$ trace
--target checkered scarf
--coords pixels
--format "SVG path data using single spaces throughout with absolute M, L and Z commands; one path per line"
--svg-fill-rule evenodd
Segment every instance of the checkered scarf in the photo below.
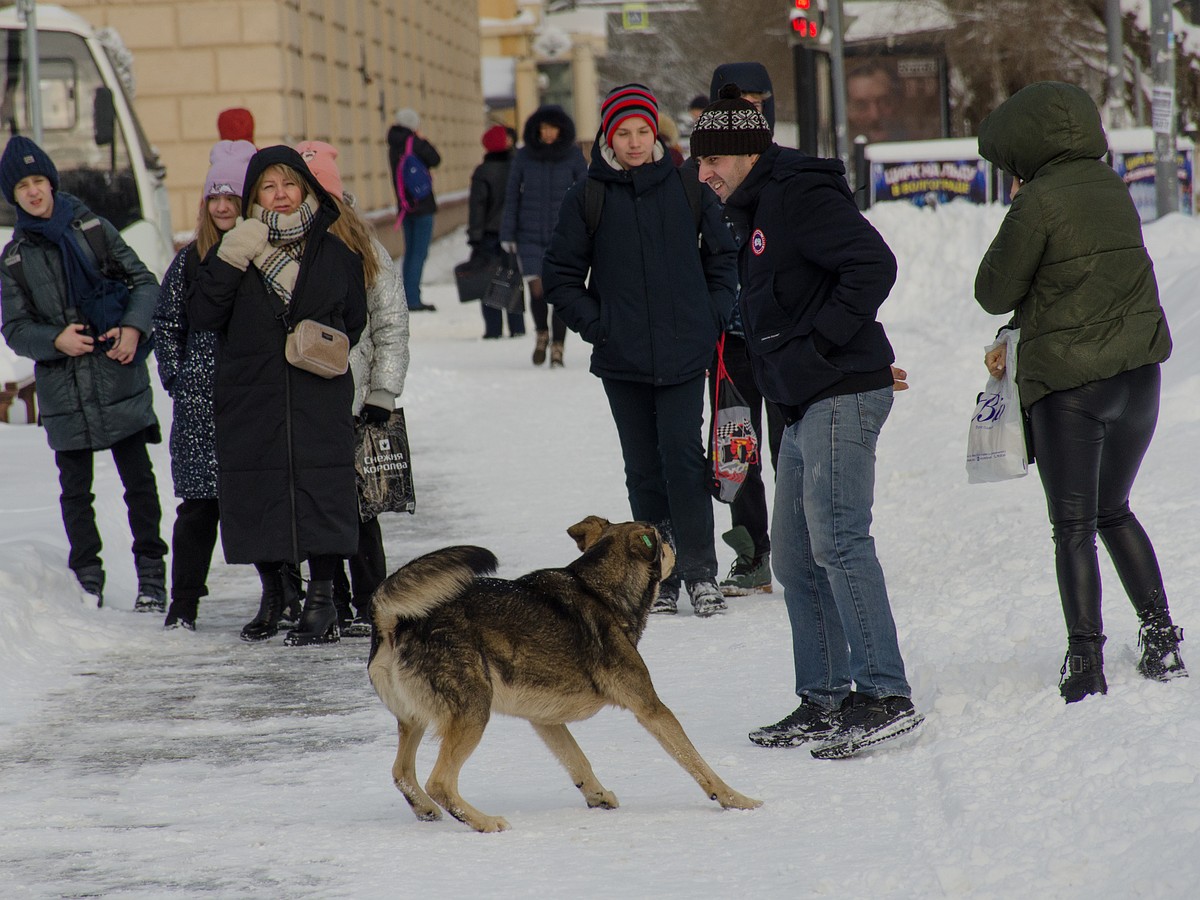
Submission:
M 254 203 L 251 214 L 268 225 L 268 244 L 264 251 L 254 258 L 253 263 L 269 286 L 285 304 L 289 305 L 299 272 L 299 264 L 304 252 L 307 237 L 313 222 L 315 212 L 310 198 L 306 198 L 294 213 L 286 214 L 269 211 Z

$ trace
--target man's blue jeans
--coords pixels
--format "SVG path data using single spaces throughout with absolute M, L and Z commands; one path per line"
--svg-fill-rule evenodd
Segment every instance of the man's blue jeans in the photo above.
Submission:
M 825 708 L 836 708 L 853 688 L 871 697 L 910 696 L 883 574 L 870 533 L 873 500 L 877 438 L 894 402 L 890 388 L 837 396 L 816 402 L 784 432 L 778 460 L 772 535 L 772 561 L 775 576 L 784 587 L 784 598 L 792 628 L 797 695 Z
M 402 262 L 402 278 L 408 307 L 412 309 L 419 308 L 422 304 L 420 284 L 424 266 L 430 249 L 433 234 L 434 214 L 416 216 L 406 215 L 402 222 L 402 230 L 404 237 L 404 254 Z

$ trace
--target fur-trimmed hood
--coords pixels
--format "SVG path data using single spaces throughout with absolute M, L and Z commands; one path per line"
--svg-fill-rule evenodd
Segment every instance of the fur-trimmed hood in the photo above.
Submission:
M 546 105 L 538 108 L 527 120 L 523 130 L 524 146 L 535 159 L 558 160 L 566 157 L 575 143 L 576 137 L 576 129 L 573 120 L 559 105 Z M 547 145 L 542 142 L 539 133 L 540 126 L 545 122 L 559 128 L 558 139 L 552 144 Z

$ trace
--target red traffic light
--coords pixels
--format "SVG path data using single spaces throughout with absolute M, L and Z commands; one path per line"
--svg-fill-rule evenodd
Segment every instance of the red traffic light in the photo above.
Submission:
M 791 24 L 793 32 L 800 38 L 817 38 L 819 34 L 819 28 L 818 24 L 801 17 L 791 18 Z M 796 0 L 797 3 L 806 2 L 806 0 Z
M 794 0 L 794 4 L 796 9 L 804 10 L 808 10 L 811 5 L 811 0 Z

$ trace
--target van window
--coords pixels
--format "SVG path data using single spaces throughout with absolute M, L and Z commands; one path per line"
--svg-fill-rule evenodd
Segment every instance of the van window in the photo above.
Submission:
M 123 129 L 114 119 L 112 96 L 82 36 L 57 31 L 39 31 L 40 81 L 44 149 L 54 161 L 60 176 L 59 189 L 78 197 L 96 214 L 106 218 L 119 230 L 142 218 L 140 200 Z M 14 134 L 31 135 L 23 62 L 22 31 L 7 30 L 0 48 L 0 62 L 3 74 L 3 93 L 0 99 L 0 138 L 4 143 Z M 0 201 L 0 226 L 15 225 L 15 207 Z

